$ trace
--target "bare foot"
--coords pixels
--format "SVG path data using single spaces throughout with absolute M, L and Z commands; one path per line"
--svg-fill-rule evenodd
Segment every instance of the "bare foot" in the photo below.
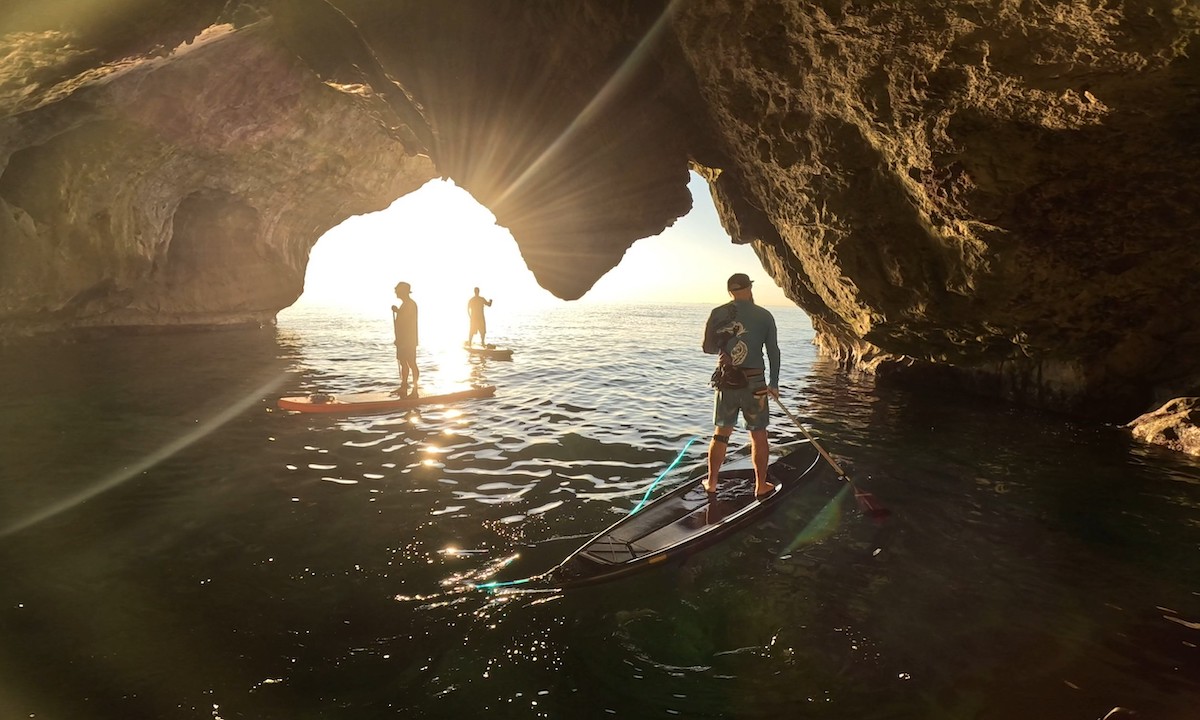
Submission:
M 775 490 L 775 486 L 770 483 L 764 483 L 760 485 L 756 483 L 755 494 L 756 498 L 761 498 L 770 494 Z
M 716 493 L 718 484 L 715 480 L 710 479 L 706 479 L 703 483 L 703 487 L 707 493 L 712 494 Z

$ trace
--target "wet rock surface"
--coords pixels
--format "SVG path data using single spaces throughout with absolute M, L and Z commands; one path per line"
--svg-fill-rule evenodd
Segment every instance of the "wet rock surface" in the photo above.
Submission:
M 1173 399 L 1154 411 L 1140 416 L 1127 425 L 1135 438 L 1153 444 L 1161 445 L 1170 449 L 1189 454 L 1200 456 L 1200 397 L 1186 397 Z

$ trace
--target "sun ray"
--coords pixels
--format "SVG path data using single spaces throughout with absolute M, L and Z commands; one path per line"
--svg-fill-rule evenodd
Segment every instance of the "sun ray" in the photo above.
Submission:
M 617 96 L 624 83 L 632 76 L 634 71 L 648 54 L 653 42 L 664 30 L 679 0 L 671 0 L 632 51 L 596 94 L 555 140 L 537 157 L 525 169 L 497 198 L 497 206 L 502 205 L 511 195 L 524 189 L 525 184 L 538 175 L 544 166 L 554 160 L 557 154 Z

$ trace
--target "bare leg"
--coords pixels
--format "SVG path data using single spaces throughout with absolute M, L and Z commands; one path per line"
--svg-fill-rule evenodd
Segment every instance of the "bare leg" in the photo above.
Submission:
M 728 439 L 732 431 L 733 427 L 716 427 L 714 431 L 714 437 L 710 442 L 708 452 L 708 476 L 704 484 L 706 491 L 711 493 L 717 491 L 719 471 L 725 459 Z M 717 440 L 718 436 L 725 440 Z
M 419 393 L 417 388 L 420 374 L 420 372 L 418 367 L 414 362 L 411 366 L 412 382 L 412 395 L 415 396 Z
M 756 481 L 755 488 L 756 497 L 767 494 L 774 490 L 774 485 L 766 481 L 769 461 L 769 442 L 766 429 L 751 431 L 752 453 Z

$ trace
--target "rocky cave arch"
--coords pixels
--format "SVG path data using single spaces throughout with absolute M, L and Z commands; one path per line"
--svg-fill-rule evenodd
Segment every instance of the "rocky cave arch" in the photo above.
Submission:
M 0 327 L 8 332 L 114 325 L 263 321 L 298 295 L 308 249 L 324 231 L 346 217 L 382 207 L 434 177 L 452 177 L 511 230 L 539 283 L 561 298 L 578 298 L 639 239 L 655 234 L 688 211 L 688 167 L 704 173 L 732 241 L 752 244 L 768 273 L 811 316 L 824 352 L 865 371 L 947 372 L 975 389 L 1062 410 L 1125 418 L 1173 395 L 1200 391 L 1200 254 L 1194 245 L 1200 216 L 1200 135 L 1200 14 L 1185 2 L 980 4 L 964 2 L 583 2 L 544 5 L 507 0 L 445 4 L 310 0 L 189 3 L 186 14 L 163 0 L 139 0 L 125 10 L 136 22 L 74 27 L 68 13 L 53 27 L 14 13 L 0 27 L 0 163 L 15 170 L 0 197 L 0 289 Z M 177 226 L 186 249 L 178 267 L 226 267 L 200 251 L 199 238 L 221 232 L 244 236 L 256 213 L 258 238 L 227 248 L 245 262 L 247 284 L 265 277 L 264 259 L 274 258 L 274 303 L 253 289 L 228 290 L 228 303 L 204 297 L 195 316 L 152 291 L 163 245 Z M 108 129 L 102 144 L 62 143 L 90 127 Z M 55 187 L 17 188 L 17 175 L 54 177 Z M 54 173 L 58 160 L 87 172 Z M 35 150 L 56 144 L 65 156 Z

